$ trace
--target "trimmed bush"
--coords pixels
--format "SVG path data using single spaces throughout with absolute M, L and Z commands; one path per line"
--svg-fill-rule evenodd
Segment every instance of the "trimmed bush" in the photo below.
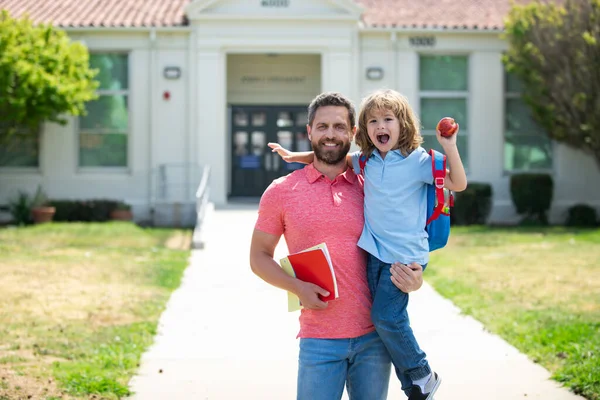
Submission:
M 491 211 L 492 203 L 492 188 L 490 184 L 486 183 L 469 183 L 467 188 L 462 192 L 455 193 L 455 204 L 451 211 L 451 223 L 457 225 L 462 225 L 485 224 Z
M 512 200 L 516 208 L 518 214 L 524 215 L 523 223 L 548 225 L 547 213 L 551 206 L 553 194 L 553 178 L 548 174 L 542 174 L 524 173 L 512 175 L 510 181 L 510 188 Z
M 117 208 L 120 202 L 116 200 L 98 199 L 92 200 L 50 200 L 50 205 L 56 208 L 56 213 L 54 217 L 54 221 L 67 222 L 104 222 L 110 220 L 110 213 Z
M 596 211 L 593 207 L 583 204 L 578 204 L 569 208 L 566 223 L 567 226 L 582 227 L 594 227 L 598 225 L 598 220 Z

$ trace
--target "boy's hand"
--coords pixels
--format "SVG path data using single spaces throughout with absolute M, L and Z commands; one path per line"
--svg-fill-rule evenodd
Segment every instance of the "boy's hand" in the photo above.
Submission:
M 456 122 L 457 128 L 456 132 L 452 135 L 448 137 L 446 137 L 442 136 L 439 130 L 436 130 L 436 135 L 437 139 L 440 144 L 444 149 L 448 146 L 456 146 L 457 140 L 457 136 L 459 132 L 459 124 L 457 123 Z
M 278 143 L 273 143 L 271 142 L 267 144 L 272 150 L 272 152 L 275 152 L 279 154 L 284 161 L 288 162 L 292 162 L 291 157 L 292 159 L 292 152 L 284 148 Z

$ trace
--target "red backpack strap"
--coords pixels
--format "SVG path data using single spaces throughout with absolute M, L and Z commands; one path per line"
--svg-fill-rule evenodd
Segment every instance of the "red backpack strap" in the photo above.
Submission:
M 364 171 L 366 166 L 367 160 L 367 159 L 363 152 L 360 152 L 359 158 L 358 161 L 360 170 L 360 174 L 364 177 Z
M 436 195 L 436 204 L 432 214 L 426 223 L 427 226 L 432 221 L 438 218 L 443 212 L 445 201 L 444 189 L 446 172 L 446 156 L 432 149 L 428 150 L 432 160 L 433 183 Z

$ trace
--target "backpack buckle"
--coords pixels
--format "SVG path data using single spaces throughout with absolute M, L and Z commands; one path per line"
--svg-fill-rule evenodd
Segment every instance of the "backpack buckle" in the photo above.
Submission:
M 439 189 L 443 189 L 444 187 L 444 178 L 442 177 L 436 177 L 434 181 L 435 187 Z

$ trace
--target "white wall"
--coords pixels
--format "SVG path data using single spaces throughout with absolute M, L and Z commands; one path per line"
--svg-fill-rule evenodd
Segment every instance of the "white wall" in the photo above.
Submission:
M 469 135 L 469 162 L 468 179 L 472 182 L 486 182 L 492 185 L 494 196 L 494 205 L 491 217 L 492 223 L 516 223 L 520 219 L 513 206 L 509 190 L 510 175 L 504 171 L 503 159 L 505 119 L 504 112 L 504 74 L 500 56 L 507 45 L 494 34 L 413 34 L 382 32 L 363 32 L 360 38 L 360 92 L 362 96 L 380 88 L 393 88 L 407 96 L 415 111 L 419 112 L 419 54 L 465 54 L 469 56 L 469 96 L 468 101 Z M 554 155 L 554 167 L 550 172 L 553 176 L 555 188 L 550 218 L 552 222 L 559 223 L 565 220 L 567 207 L 582 202 L 594 206 L 600 211 L 600 185 L 589 184 L 593 182 L 600 183 L 600 171 L 592 158 L 578 151 L 556 144 Z M 410 47 L 409 36 L 435 36 L 435 47 Z M 367 67 L 381 67 L 384 71 L 383 79 L 376 81 L 368 80 L 365 76 Z
M 146 218 L 151 195 L 153 172 L 159 164 L 206 164 L 212 167 L 212 200 L 218 204 L 226 203 L 230 185 L 230 156 L 228 150 L 227 103 L 253 100 L 234 82 L 253 65 L 277 69 L 297 58 L 307 61 L 303 71 L 311 78 L 305 92 L 279 96 L 270 91 L 252 99 L 275 103 L 286 100 L 310 101 L 309 92 L 334 90 L 347 94 L 358 105 L 363 95 L 383 87 L 394 88 L 405 94 L 418 112 L 419 97 L 418 76 L 419 54 L 468 54 L 470 67 L 469 86 L 469 181 L 491 182 L 494 192 L 493 223 L 517 222 L 509 191 L 509 176 L 503 170 L 504 99 L 503 90 L 503 73 L 500 56 L 506 45 L 495 35 L 489 33 L 455 34 L 435 34 L 436 42 L 433 48 L 414 48 L 408 38 L 414 34 L 365 31 L 359 33 L 356 23 L 348 19 L 238 19 L 224 20 L 222 15 L 217 19 L 200 19 L 192 24 L 188 32 L 158 32 L 155 37 L 147 31 L 111 32 L 70 32 L 72 39 L 81 40 L 93 51 L 124 51 L 130 53 L 130 139 L 128 168 L 111 171 L 79 169 L 77 164 L 78 148 L 77 121 L 71 117 L 67 125 L 45 124 L 43 131 L 39 169 L 0 169 L 0 204 L 5 203 L 21 189 L 33 193 L 40 183 L 52 198 L 110 198 L 123 199 L 133 204 L 138 218 Z M 600 209 L 600 171 L 591 157 L 561 145 L 555 145 L 553 174 L 555 191 L 551 220 L 558 223 L 564 219 L 566 208 L 577 203 L 588 203 Z M 193 172 L 187 174 L 181 169 L 170 178 L 172 182 L 181 182 L 180 189 L 169 190 L 169 198 L 175 201 L 188 201 L 200 178 Z M 183 76 L 177 80 L 167 80 L 161 75 L 165 66 L 180 66 Z M 367 67 L 382 67 L 385 77 L 379 81 L 366 80 L 365 73 Z M 263 62 L 268 53 L 278 54 L 281 65 Z M 170 92 L 170 100 L 164 100 L 163 93 Z M 233 1 L 223 6 L 244 5 Z
M 187 118 L 189 113 L 186 109 L 188 90 L 186 80 L 191 72 L 187 69 L 188 35 L 159 34 L 154 42 L 148 32 L 111 33 L 87 32 L 74 32 L 69 35 L 75 40 L 80 40 L 93 52 L 127 52 L 129 56 L 129 135 L 128 164 L 127 168 L 105 169 L 87 169 L 78 167 L 78 118 L 68 117 L 68 125 L 45 124 L 41 144 L 39 169 L 0 169 L 0 203 L 5 203 L 20 190 L 34 192 L 39 183 L 51 199 L 117 199 L 124 200 L 133 205 L 136 219 L 144 219 L 148 216 L 152 171 L 160 163 L 189 161 L 189 145 L 186 141 L 189 137 Z M 177 81 L 166 81 L 162 76 L 162 67 L 166 65 L 179 65 L 184 71 L 183 78 Z M 165 89 L 171 91 L 171 101 L 163 101 L 162 94 Z
M 227 70 L 233 71 L 232 76 L 237 74 L 235 65 L 231 67 L 226 63 L 239 60 L 236 55 L 251 55 L 272 53 L 284 55 L 320 55 L 321 87 L 319 91 L 334 90 L 353 96 L 356 86 L 355 71 L 356 47 L 355 32 L 357 28 L 355 24 L 343 21 L 329 21 L 325 26 L 314 20 L 301 20 L 283 21 L 274 19 L 265 21 L 237 20 L 229 22 L 206 20 L 196 25 L 197 33 L 197 42 L 196 53 L 198 69 L 197 95 L 198 99 L 196 112 L 198 116 L 197 152 L 200 163 L 205 163 L 211 166 L 211 198 L 217 204 L 227 203 L 227 196 L 230 190 L 230 155 L 227 150 L 229 141 L 228 137 L 226 107 L 228 102 L 227 93 Z M 277 104 L 278 96 L 273 96 L 271 104 Z M 231 93 L 234 98 L 241 94 Z
M 319 54 L 227 54 L 227 103 L 248 105 L 283 104 L 291 105 L 295 104 L 306 105 L 321 91 L 321 58 Z

